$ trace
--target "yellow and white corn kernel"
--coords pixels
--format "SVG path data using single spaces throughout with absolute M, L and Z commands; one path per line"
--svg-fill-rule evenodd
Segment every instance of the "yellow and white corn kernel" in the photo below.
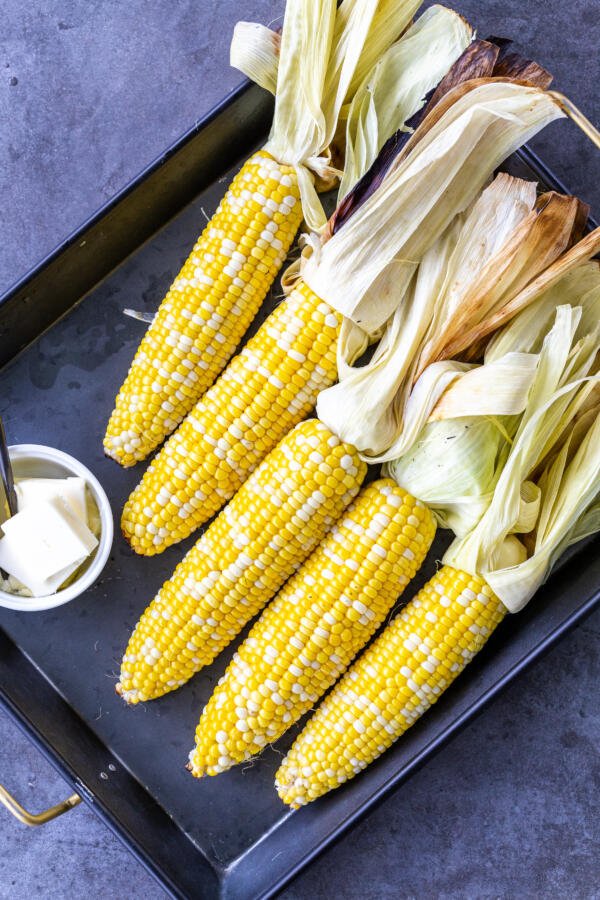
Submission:
M 264 150 L 249 159 L 235 178 L 170 288 L 140 344 L 124 383 L 119 391 L 104 439 L 105 453 L 124 466 L 130 466 L 143 459 L 173 431 L 226 365 L 254 317 L 284 261 L 302 219 L 302 213 L 297 178 L 293 167 L 279 164 Z
M 381 479 L 364 488 L 342 518 L 264 612 L 237 651 L 204 710 L 196 731 L 196 745 L 189 758 L 194 776 L 215 775 L 259 753 L 265 745 L 278 739 L 293 723 L 306 713 L 338 678 L 383 621 L 424 560 L 435 533 L 435 521 L 430 511 L 389 479 Z
M 285 302 L 281 303 L 190 413 L 152 462 L 125 505 L 122 517 L 122 530 L 134 550 L 141 554 L 152 555 L 187 537 L 219 510 L 235 493 L 265 456 L 293 427 L 310 413 L 320 391 L 334 383 L 336 376 L 336 350 L 339 318 L 301 281 Z
M 295 808 L 310 802 L 352 778 L 393 744 L 441 695 L 477 653 L 508 611 L 482 578 L 444 566 L 419 592 L 348 671 L 311 718 L 292 746 L 276 774 L 276 787 L 283 802 Z
M 179 687 L 215 658 L 265 605 L 308 556 L 355 497 L 367 471 L 355 448 L 343 443 L 315 418 L 299 424 L 268 456 L 177 567 L 142 616 L 125 651 L 118 691 L 130 704 L 153 699 Z

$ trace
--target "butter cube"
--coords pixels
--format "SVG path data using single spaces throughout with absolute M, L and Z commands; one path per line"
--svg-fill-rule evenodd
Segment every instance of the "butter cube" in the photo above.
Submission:
M 56 592 L 62 583 L 83 563 L 99 543 L 85 523 L 78 518 L 64 499 L 55 497 L 49 500 L 38 500 L 30 502 L 20 511 L 1 525 L 5 536 L 0 539 L 0 567 L 19 580 L 37 597 L 43 597 Z
M 19 512 L 34 503 L 44 500 L 50 500 L 57 497 L 63 499 L 73 513 L 78 519 L 87 524 L 86 499 L 85 493 L 86 489 L 86 483 L 84 478 L 72 476 L 65 478 L 26 478 L 18 480 L 15 485 Z

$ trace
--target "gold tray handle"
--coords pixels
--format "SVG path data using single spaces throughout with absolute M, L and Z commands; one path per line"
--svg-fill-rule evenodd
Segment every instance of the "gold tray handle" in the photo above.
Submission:
M 39 826 L 54 819 L 75 807 L 83 800 L 76 792 L 62 802 L 48 809 L 37 814 L 33 814 L 24 809 L 6 788 L 0 784 L 0 803 L 6 807 L 12 815 L 22 823 L 28 826 Z
M 600 132 L 569 98 L 557 91 L 548 91 L 549 95 L 553 97 L 567 116 L 571 118 L 574 122 L 593 143 L 600 149 Z

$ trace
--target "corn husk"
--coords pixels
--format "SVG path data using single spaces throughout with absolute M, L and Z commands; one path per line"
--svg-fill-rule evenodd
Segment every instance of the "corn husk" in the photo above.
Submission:
M 531 304 L 547 290 L 560 281 L 568 273 L 593 257 L 600 251 L 600 228 L 596 228 L 579 241 L 522 289 L 504 308 L 492 314 L 482 323 L 472 328 L 465 329 L 464 333 L 451 345 L 446 348 L 446 353 L 454 355 L 466 350 L 469 357 L 468 347 L 480 346 L 481 339 L 500 328 L 516 314 Z
M 401 455 L 414 441 L 441 395 L 449 386 L 451 373 L 461 374 L 465 368 L 453 362 L 444 366 L 430 367 L 414 393 L 413 382 L 426 366 L 423 362 L 432 344 L 452 331 L 454 319 L 460 319 L 466 299 L 474 296 L 487 301 L 485 286 L 491 282 L 489 302 L 494 303 L 497 277 L 486 280 L 485 274 L 508 270 L 515 255 L 515 235 L 521 244 L 527 235 L 524 224 L 531 230 L 538 220 L 533 212 L 536 201 L 536 184 L 500 173 L 463 216 L 458 216 L 444 234 L 424 256 L 407 297 L 394 314 L 370 362 L 362 367 L 351 367 L 356 349 L 345 345 L 343 334 L 338 355 L 339 383 L 320 395 L 317 407 L 318 416 L 339 435 L 356 446 L 367 459 L 381 461 Z M 528 362 L 514 358 L 507 369 L 527 385 Z M 508 398 L 514 396 L 514 386 L 508 373 L 498 382 Z M 534 241 L 535 257 L 531 264 L 537 265 L 538 242 Z M 501 402 L 497 414 L 506 412 Z M 554 246 L 554 233 L 549 243 Z
M 535 304 L 536 317 L 532 317 L 529 308 L 514 319 L 488 348 L 483 366 L 476 368 L 463 364 L 468 374 L 456 379 L 435 408 L 429 421 L 422 429 L 405 454 L 388 462 L 384 470 L 407 490 L 429 505 L 442 527 L 450 528 L 459 538 L 472 530 L 491 501 L 494 489 L 522 420 L 520 413 L 540 402 L 540 384 L 545 385 L 546 398 L 557 386 L 556 378 L 582 377 L 590 370 L 597 341 L 597 328 L 600 317 L 600 273 L 595 265 L 587 264 L 578 278 L 573 272 L 565 278 L 561 290 L 552 289 Z M 497 397 L 502 401 L 506 390 L 505 379 L 514 377 L 509 368 L 499 377 L 490 377 L 483 397 L 468 390 L 470 380 L 476 373 L 497 372 L 496 365 L 509 363 L 515 355 L 522 360 L 535 360 L 535 369 L 523 367 L 521 383 L 514 381 L 515 401 L 512 414 L 499 415 L 494 406 Z M 553 382 L 546 379 L 546 364 L 539 358 L 543 349 L 545 359 L 551 358 L 553 368 L 560 371 Z M 557 296 L 577 306 L 566 306 L 558 313 L 556 308 Z M 569 337 L 567 349 L 557 354 L 565 335 Z M 428 368 L 435 370 L 445 364 L 437 363 Z M 538 388 L 531 390 L 537 377 Z
M 556 307 L 562 304 L 582 305 L 582 316 L 580 327 L 581 335 L 590 332 L 596 324 L 600 310 L 596 298 L 600 299 L 600 261 L 585 262 L 563 276 L 561 280 L 544 291 L 542 295 L 514 317 L 511 322 L 498 330 L 488 342 L 485 351 L 486 362 L 499 358 L 508 352 L 539 352 L 543 338 L 555 317 Z
M 338 194 L 338 203 L 371 166 L 385 142 L 422 108 L 430 91 L 435 88 L 472 40 L 473 31 L 464 19 L 453 11 L 441 6 L 432 6 L 383 55 L 357 89 L 346 115 L 346 130 L 344 170 Z
M 508 454 L 494 474 L 491 496 L 483 514 L 473 529 L 455 541 L 444 558 L 445 563 L 485 576 L 498 569 L 510 568 L 525 561 L 526 545 L 513 534 L 531 532 L 531 517 L 525 523 L 521 520 L 524 494 L 542 506 L 541 486 L 532 479 L 540 465 L 544 466 L 567 440 L 579 415 L 587 409 L 586 402 L 597 389 L 599 375 L 591 375 L 600 346 L 600 332 L 597 318 L 592 333 L 581 335 L 582 307 L 561 306 L 557 309 L 555 324 L 544 339 L 535 376 L 530 389 L 527 404 L 511 442 Z
M 453 289 L 454 295 L 442 308 L 444 320 L 436 323 L 434 333 L 424 348 L 420 360 L 420 372 L 433 361 L 456 357 L 464 345 L 463 335 L 468 328 L 484 322 L 497 311 L 504 310 L 509 300 L 536 276 L 550 266 L 568 247 L 579 216 L 579 201 L 575 198 L 551 192 L 540 197 L 535 208 L 515 228 L 496 253 L 485 256 L 481 268 L 477 269 L 477 253 L 473 249 L 473 241 L 467 238 L 472 267 L 471 274 Z
M 338 355 L 339 383 L 320 395 L 317 414 L 344 439 L 352 442 L 367 461 L 383 462 L 401 455 L 411 446 L 441 397 L 440 386 L 448 390 L 449 380 L 443 386 L 438 375 L 460 370 L 453 364 L 444 367 L 432 366 L 432 362 L 445 359 L 470 322 L 483 322 L 512 303 L 512 298 L 545 267 L 550 269 L 556 257 L 569 247 L 573 233 L 578 233 L 582 209 L 588 209 L 575 198 L 552 193 L 535 198 L 535 185 L 500 174 L 464 216 L 457 218 L 442 240 L 425 254 L 418 274 L 405 299 L 388 324 L 369 364 L 354 367 L 355 354 L 368 342 L 364 331 L 362 344 L 357 338 L 357 330 L 346 324 L 342 330 Z M 448 392 L 445 403 L 470 396 L 471 409 L 478 396 L 483 399 L 494 397 L 490 414 L 503 415 L 515 413 L 531 376 L 528 362 L 515 355 L 504 363 L 505 373 L 496 380 L 489 366 Z M 433 269 L 429 256 L 446 272 L 441 285 L 427 276 Z M 547 320 L 561 300 L 546 300 Z M 424 375 L 417 392 L 412 386 Z M 417 396 L 424 405 L 420 410 L 416 405 Z M 438 416 L 449 417 L 440 409 Z
M 466 67 L 460 50 L 472 37 L 472 29 L 461 17 L 444 7 L 436 6 L 427 11 L 397 42 L 387 49 L 360 86 L 351 104 L 345 108 L 347 119 L 343 143 L 346 155 L 338 196 L 338 206 L 322 235 L 311 233 L 300 235 L 301 256 L 292 262 L 282 276 L 282 287 L 288 294 L 303 274 L 307 260 L 331 234 L 348 213 L 348 202 L 353 210 L 362 201 L 356 195 L 357 184 L 365 181 L 368 193 L 372 193 L 377 179 L 368 169 L 378 167 L 379 173 L 387 152 L 386 146 L 372 165 L 380 143 L 396 146 L 399 136 L 412 132 L 407 122 L 415 123 L 427 111 L 424 107 L 428 93 L 439 94 L 440 76 L 449 90 L 471 71 L 479 71 L 482 65 L 471 62 Z M 357 342 L 354 359 L 363 352 L 375 335 L 364 332 L 348 319 L 342 323 L 342 345 L 352 347 Z M 350 188 L 353 196 L 344 198 Z M 340 358 L 340 367 L 344 368 L 345 360 Z M 494 60 L 499 51 L 494 47 Z
M 337 8 L 334 0 L 287 0 L 284 21 L 279 46 L 273 123 L 266 148 L 280 162 L 295 166 L 299 182 L 305 220 L 314 232 L 325 227 L 326 218 L 315 188 L 315 177 L 329 187 L 340 173 L 332 164 L 330 145 L 334 136 L 342 106 L 350 101 L 354 90 L 379 57 L 409 24 L 421 0 L 344 0 Z M 253 29 L 247 23 L 234 34 L 233 60 L 245 73 L 256 76 L 260 82 L 271 84 L 273 76 L 273 51 L 266 31 Z
M 277 82 L 278 64 L 281 42 L 281 35 L 260 23 L 241 21 L 235 25 L 230 48 L 230 65 L 240 71 L 248 78 L 270 93 L 275 94 Z
M 427 131 L 405 158 L 390 167 L 377 191 L 366 199 L 339 231 L 306 262 L 304 278 L 309 287 L 339 312 L 367 331 L 375 331 L 390 318 L 403 298 L 422 256 L 442 234 L 456 215 L 468 207 L 502 160 L 546 124 L 563 115 L 555 101 L 542 91 L 509 81 L 485 80 L 472 84 Z
M 474 40 L 454 63 L 428 99 L 426 106 L 413 115 L 406 124 L 410 127 L 397 131 L 384 145 L 368 174 L 357 184 L 338 206 L 331 217 L 323 235 L 324 241 L 335 234 L 371 194 L 377 190 L 391 166 L 400 162 L 428 132 L 453 103 L 475 86 L 470 82 L 495 77 L 509 79 L 521 78 L 522 73 L 526 72 L 528 86 L 547 88 L 553 76 L 535 62 L 506 51 L 511 42 L 497 38 L 498 44 L 488 41 Z
M 494 492 L 490 506 L 473 532 L 452 544 L 444 558 L 445 563 L 482 575 L 509 611 L 516 612 L 523 608 L 547 578 L 557 560 L 567 547 L 600 529 L 600 412 L 596 412 L 582 441 L 569 462 L 571 438 L 568 434 L 561 448 L 534 485 L 539 494 L 539 512 L 534 532 L 529 540 L 509 536 L 510 531 L 519 531 L 515 524 L 518 517 L 517 502 L 526 481 L 538 433 L 547 431 L 547 423 L 556 420 L 556 407 L 563 407 L 567 398 L 573 406 L 581 394 L 600 381 L 600 375 L 590 379 L 566 385 L 554 394 L 530 421 L 516 442 Z M 517 540 L 520 546 L 515 554 Z

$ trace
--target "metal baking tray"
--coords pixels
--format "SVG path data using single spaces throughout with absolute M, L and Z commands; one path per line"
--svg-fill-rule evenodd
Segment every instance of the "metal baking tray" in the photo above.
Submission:
M 273 775 L 297 728 L 255 762 L 211 779 L 193 780 L 184 767 L 199 714 L 231 656 L 232 648 L 180 690 L 146 706 L 129 709 L 113 692 L 121 654 L 136 619 L 194 539 L 152 558 L 135 557 L 117 530 L 113 551 L 102 578 L 80 599 L 47 613 L 21 614 L 0 609 L 0 699 L 4 707 L 71 785 L 131 850 L 172 896 L 191 898 L 253 898 L 270 896 L 427 760 L 513 678 L 593 609 L 600 599 L 599 542 L 588 543 L 553 576 L 524 613 L 506 620 L 465 674 L 418 724 L 361 776 L 304 810 L 291 812 L 280 803 L 273 788 Z M 116 525 L 124 501 L 143 468 L 123 470 L 102 455 L 102 435 L 117 391 L 145 326 L 121 314 L 124 307 L 155 310 L 205 220 L 214 210 L 232 173 L 266 135 L 272 106 L 261 90 L 244 84 L 0 300 L 0 408 L 11 441 L 53 444 L 81 459 L 100 478 L 112 502 Z M 508 163 L 510 172 L 537 179 L 543 187 L 563 187 L 526 148 Z M 446 540 L 440 536 L 426 566 L 405 597 L 430 576 Z M 278 299 L 277 287 L 263 309 L 267 312 Z

